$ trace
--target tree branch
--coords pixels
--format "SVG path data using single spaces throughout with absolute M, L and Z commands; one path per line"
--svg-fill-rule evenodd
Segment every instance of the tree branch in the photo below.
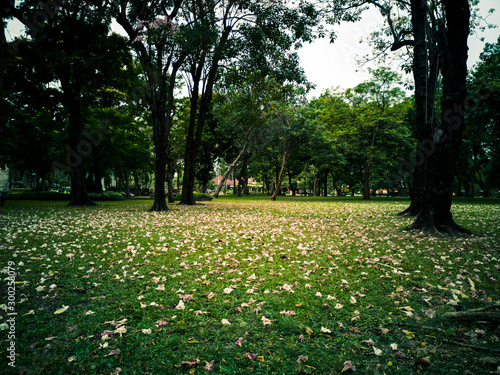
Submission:
M 402 40 L 404 41 L 400 41 L 393 43 L 393 45 L 391 47 L 391 51 L 396 51 L 405 46 L 413 46 L 415 45 L 415 41 L 413 40 Z

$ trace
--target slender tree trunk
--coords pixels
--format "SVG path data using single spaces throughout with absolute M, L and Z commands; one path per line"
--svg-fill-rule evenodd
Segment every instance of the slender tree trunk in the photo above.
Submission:
M 284 170 L 286 166 L 287 163 L 290 150 L 285 150 L 283 156 L 281 168 L 277 177 L 276 189 L 274 191 L 271 197 L 271 201 L 276 201 L 277 197 L 281 190 L 282 181 L 283 177 Z
M 475 180 L 483 192 L 482 196 L 485 198 L 489 197 L 489 193 L 490 191 L 489 187 L 483 180 L 479 174 L 479 172 L 478 171 L 478 175 L 475 179 Z
M 370 183 L 369 185 L 370 179 L 370 174 L 371 166 L 369 162 L 367 161 L 364 168 L 363 175 L 363 200 L 370 200 Z
M 289 185 L 291 189 L 292 193 L 292 196 L 296 196 L 296 190 L 295 186 L 292 181 L 292 176 L 290 168 L 287 163 L 288 169 L 287 167 L 288 173 L 288 177 Z
M 243 171 L 242 176 L 242 178 L 244 182 L 244 185 L 243 194 L 248 195 L 249 195 L 248 176 L 248 162 L 249 156 L 248 156 L 245 158 Z
M 234 169 L 232 174 L 233 176 L 233 195 L 237 195 L 237 187 L 238 183 L 236 175 L 236 169 Z
M 139 176 L 137 171 L 133 171 L 132 173 L 134 181 L 134 188 L 133 193 L 135 196 L 139 196 L 141 192 L 141 188 Z
M 196 204 L 193 193 L 195 185 L 195 171 L 198 153 L 200 147 L 203 130 L 213 95 L 213 89 L 216 79 L 219 66 L 219 62 L 223 57 L 222 51 L 223 51 L 230 35 L 232 28 L 228 25 L 224 30 L 215 49 L 206 79 L 205 89 L 201 96 L 199 111 L 197 106 L 200 80 L 204 71 L 206 61 L 204 55 L 198 62 L 198 67 L 194 70 L 193 81 L 193 90 L 191 94 L 191 102 L 190 125 L 186 145 L 184 174 L 181 204 L 193 205 Z M 193 130 L 196 118 L 196 131 Z M 195 107 L 193 109 L 193 103 L 195 103 Z
M 241 168 L 241 171 L 238 178 L 238 188 L 237 193 L 238 197 L 241 197 L 242 193 L 243 175 L 242 177 L 243 172 L 243 168 Z
M 368 154 L 366 157 L 365 166 L 363 172 L 363 200 L 370 200 L 370 183 L 371 169 L 373 164 L 373 160 L 374 156 L 373 155 L 377 133 L 379 128 L 379 124 L 378 122 L 372 134 L 372 138 Z
M 170 203 L 174 203 L 175 201 L 174 191 L 173 180 L 175 172 L 174 171 L 174 167 L 172 158 L 169 157 L 167 161 L 166 168 L 167 168 L 166 172 L 166 176 L 168 193 L 168 202 Z
M 227 178 L 234 168 L 244 153 L 246 149 L 248 143 L 245 143 L 243 147 L 240 152 L 236 158 L 228 168 L 227 170 L 222 177 L 213 195 L 214 198 L 217 198 Z
M 325 172 L 324 177 L 324 184 L 323 193 L 324 197 L 327 197 L 328 195 L 328 174 L 329 173 Z
M 93 153 L 93 162 L 94 180 L 95 192 L 98 193 L 103 193 L 102 178 L 100 166 L 100 161 L 97 150 L 96 149 Z

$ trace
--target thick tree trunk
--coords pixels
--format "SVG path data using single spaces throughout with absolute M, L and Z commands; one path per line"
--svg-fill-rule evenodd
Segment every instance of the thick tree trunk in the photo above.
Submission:
M 70 206 L 95 206 L 96 204 L 89 199 L 87 192 L 85 178 L 85 172 L 82 165 L 83 159 L 86 155 L 87 157 L 92 150 L 86 150 L 82 141 L 81 140 L 81 136 L 83 129 L 83 120 L 80 105 L 77 99 L 73 99 L 70 83 L 66 82 L 64 85 L 63 89 L 69 101 L 68 105 L 70 112 L 68 124 L 69 140 L 69 147 L 68 151 L 76 158 L 79 158 L 72 166 L 70 173 L 71 181 Z M 85 147 L 91 147 L 88 141 Z
M 454 222 L 451 213 L 452 187 L 454 176 L 455 166 L 465 127 L 464 118 L 466 92 L 467 58 L 467 39 L 469 32 L 469 26 L 470 12 L 467 0 L 443 0 L 447 25 L 445 50 L 443 54 L 445 58 L 442 71 L 443 81 L 442 112 L 441 127 L 433 132 L 434 151 L 429 157 L 429 169 L 430 191 L 425 196 L 422 208 L 416 220 L 408 229 L 428 232 L 471 233 L 466 229 L 461 227 Z
M 227 178 L 234 168 L 244 153 L 246 149 L 248 143 L 245 143 L 239 154 L 233 162 L 228 168 L 227 170 L 222 177 L 213 195 L 214 198 L 217 198 Z
M 123 172 L 123 179 L 125 183 L 125 194 L 127 199 L 130 198 L 130 184 L 129 173 L 127 172 Z
M 193 193 L 195 189 L 195 171 L 197 160 L 197 156 L 201 142 L 201 137 L 206 115 L 208 111 L 208 107 L 206 95 L 202 95 L 200 105 L 198 105 L 200 100 L 199 93 L 200 82 L 203 71 L 204 64 L 203 60 L 199 62 L 192 79 L 193 79 L 193 87 L 190 93 L 190 115 L 184 158 L 184 170 L 182 190 L 181 200 L 180 204 L 189 205 L 195 205 L 196 203 Z
M 166 156 L 173 110 L 174 108 L 174 92 L 177 74 L 187 55 L 184 53 L 178 57 L 178 59 L 170 65 L 171 61 L 170 58 L 165 59 L 164 51 L 164 46 L 158 43 L 156 50 L 156 56 L 152 56 L 151 51 L 146 48 L 142 43 L 138 41 L 133 44 L 139 56 L 146 77 L 147 85 L 146 96 L 153 119 L 153 140 L 155 147 L 156 160 L 155 161 L 155 183 L 154 202 L 149 211 L 164 211 L 168 210 L 165 191 L 166 165 L 167 160 Z M 127 11 L 127 2 L 125 2 L 117 15 L 117 22 L 125 29 L 131 40 L 135 40 L 137 36 L 137 31 L 128 20 L 126 15 Z M 182 2 L 177 2 L 174 7 L 171 14 L 172 18 L 177 14 Z M 164 60 L 169 62 L 163 66 Z
M 199 192 L 204 194 L 207 192 L 208 186 L 207 188 L 207 184 L 206 182 L 202 182 L 199 187 Z
M 160 147 L 156 147 L 155 170 L 154 199 L 153 205 L 148 211 L 167 211 L 168 209 L 166 201 L 165 187 L 166 171 L 166 150 Z
M 415 165 L 413 171 L 410 193 L 411 203 L 407 209 L 399 214 L 413 217 L 418 215 L 422 207 L 425 195 L 430 188 L 428 179 L 429 157 L 434 151 L 434 146 L 432 140 L 432 133 L 435 117 L 434 112 L 436 87 L 438 78 L 439 64 L 437 48 L 438 38 L 436 34 L 441 31 L 432 31 L 428 25 L 426 4 L 420 0 L 411 0 L 412 23 L 414 39 L 413 73 L 415 85 L 416 118 L 417 128 L 417 144 Z

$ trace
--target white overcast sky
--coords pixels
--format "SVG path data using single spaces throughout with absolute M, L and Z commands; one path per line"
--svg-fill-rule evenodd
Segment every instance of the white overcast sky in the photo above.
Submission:
M 374 65 L 367 65 L 360 67 L 356 64 L 356 60 L 371 52 L 371 47 L 366 43 L 359 43 L 362 38 L 366 39 L 371 32 L 381 27 L 383 19 L 376 10 L 365 11 L 362 20 L 356 23 L 345 23 L 336 26 L 337 36 L 336 42 L 331 45 L 328 38 L 318 39 L 310 44 L 306 44 L 298 51 L 301 64 L 309 81 L 316 85 L 316 89 L 308 96 L 318 96 L 327 89 L 338 87 L 345 89 L 353 87 L 370 78 L 367 68 Z M 495 44 L 500 34 L 500 28 L 495 28 L 469 37 L 469 68 L 477 62 L 486 42 Z M 481 16 L 486 17 L 489 9 L 494 8 L 495 12 L 487 18 L 489 24 L 500 25 L 500 0 L 480 0 Z M 7 29 L 7 38 L 10 40 L 19 35 L 23 27 L 19 22 L 9 22 Z M 479 39 L 485 37 L 484 43 Z M 397 70 L 399 66 L 392 67 Z
M 345 89 L 353 87 L 370 78 L 367 69 L 376 65 L 366 65 L 362 67 L 357 66 L 356 60 L 371 52 L 371 47 L 364 43 L 360 43 L 360 39 L 366 39 L 374 30 L 379 29 L 384 20 L 376 10 L 365 11 L 362 20 L 354 24 L 344 23 L 336 28 L 337 32 L 337 40 L 331 45 L 328 38 L 317 40 L 310 44 L 305 44 L 299 52 L 300 60 L 309 81 L 315 84 L 316 88 L 310 95 L 318 97 L 326 89 L 338 87 Z M 477 62 L 486 42 L 495 44 L 500 34 L 500 28 L 495 28 L 469 37 L 469 55 L 468 64 L 470 68 Z M 486 18 L 489 8 L 497 9 L 494 13 L 487 18 L 488 23 L 500 26 L 500 0 L 480 0 L 481 15 Z M 485 42 L 480 41 L 481 36 L 485 38 Z M 399 66 L 392 67 L 397 70 Z

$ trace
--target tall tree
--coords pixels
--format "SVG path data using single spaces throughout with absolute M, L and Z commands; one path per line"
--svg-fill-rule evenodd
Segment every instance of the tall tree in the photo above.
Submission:
M 204 128 L 213 95 L 214 86 L 219 78 L 222 66 L 240 69 L 261 69 L 267 72 L 275 71 L 281 80 L 303 80 L 302 70 L 298 68 L 297 54 L 288 52 L 293 46 L 303 40 L 308 40 L 312 37 L 311 27 L 315 25 L 317 13 L 312 5 L 304 1 L 297 5 L 279 1 L 232 0 L 226 1 L 203 0 L 188 3 L 184 14 L 190 13 L 192 39 L 195 53 L 190 55 L 184 68 L 189 84 L 191 104 L 191 116 L 186 145 L 182 198 L 181 204 L 195 204 L 193 193 L 196 162 Z
M 38 62 L 35 67 L 40 76 L 50 75 L 53 82 L 59 87 L 62 94 L 59 97 L 67 118 L 68 140 L 67 168 L 71 176 L 71 186 L 70 205 L 94 205 L 88 197 L 85 182 L 85 171 L 81 162 L 92 153 L 92 146 L 83 134 L 86 112 L 94 99 L 93 92 L 102 86 L 104 81 L 109 85 L 119 85 L 120 80 L 112 73 L 121 69 L 128 53 L 122 38 L 116 35 L 108 36 L 110 21 L 107 11 L 107 1 L 77 2 L 66 3 L 64 7 L 59 7 L 58 3 L 44 4 L 33 1 L 25 1 L 11 11 L 15 17 L 25 24 L 28 37 L 14 42 L 14 46 L 17 50 L 30 56 Z M 42 22 L 38 19 L 34 26 L 28 19 L 32 14 L 43 15 L 46 21 Z
M 430 232 L 438 231 L 452 233 L 456 232 L 469 233 L 471 232 L 455 223 L 451 214 L 452 186 L 455 173 L 455 168 L 465 128 L 465 105 L 467 90 L 466 86 L 468 49 L 467 42 L 469 33 L 470 13 L 469 5 L 467 0 L 442 0 L 446 22 L 446 30 L 443 36 L 444 40 L 442 53 L 443 63 L 442 71 L 443 89 L 441 104 L 441 123 L 439 128 L 433 129 L 431 134 L 427 134 L 435 151 L 429 155 L 429 169 L 428 184 L 420 212 L 415 222 L 407 228 Z
M 464 143 L 461 149 L 459 162 L 457 163 L 458 193 L 464 188 L 466 196 L 472 197 L 475 185 L 479 185 L 483 196 L 488 196 L 491 190 L 495 188 L 500 188 L 500 177 L 497 172 L 500 168 L 500 39 L 494 44 L 487 43 L 480 57 L 480 61 L 474 68 L 469 76 L 468 85 L 469 96 L 466 107 L 467 125 L 464 135 Z
M 446 0 L 429 2 L 418 0 L 370 0 L 348 1 L 341 0 L 331 2 L 349 13 L 352 6 L 375 5 L 386 19 L 386 35 L 393 39 L 387 44 L 380 38 L 384 33 L 376 32 L 376 47 L 382 46 L 379 52 L 383 55 L 388 48 L 394 51 L 406 46 L 414 76 L 417 125 L 417 145 L 411 206 L 404 213 L 417 216 L 417 220 L 407 229 L 420 229 L 426 231 L 466 231 L 453 223 L 451 216 L 451 186 L 453 180 L 442 168 L 450 168 L 453 172 L 461 141 L 464 127 L 463 116 L 459 111 L 465 104 L 459 102 L 461 97 L 465 98 L 465 85 L 464 70 L 467 58 L 467 36 L 470 29 L 471 11 L 467 0 L 453 1 Z M 437 114 L 435 102 L 437 83 L 441 73 L 444 92 L 441 101 L 441 122 L 436 119 Z M 475 0 L 470 2 L 474 7 L 479 2 Z M 407 17 L 397 17 L 402 13 L 406 13 Z
M 347 90 L 345 97 L 351 101 L 352 115 L 354 130 L 352 134 L 359 143 L 361 153 L 364 157 L 362 184 L 363 184 L 363 200 L 370 200 L 370 183 L 373 164 L 384 155 L 384 144 L 397 136 L 401 141 L 408 133 L 405 127 L 400 127 L 404 120 L 406 114 L 395 104 L 402 103 L 404 96 L 403 90 L 399 87 L 401 76 L 387 68 L 382 67 L 371 71 L 372 79 L 361 84 L 352 89 Z
M 150 211 L 168 211 L 165 192 L 167 152 L 174 111 L 174 93 L 176 88 L 177 76 L 188 53 L 183 33 L 185 26 L 180 19 L 179 12 L 184 2 L 180 0 L 145 1 L 139 0 L 118 0 L 115 5 L 114 14 L 118 23 L 122 26 L 128 35 L 131 44 L 142 66 L 146 89 L 143 94 L 148 104 L 152 119 L 153 135 L 153 141 L 155 149 L 155 178 L 154 201 Z

